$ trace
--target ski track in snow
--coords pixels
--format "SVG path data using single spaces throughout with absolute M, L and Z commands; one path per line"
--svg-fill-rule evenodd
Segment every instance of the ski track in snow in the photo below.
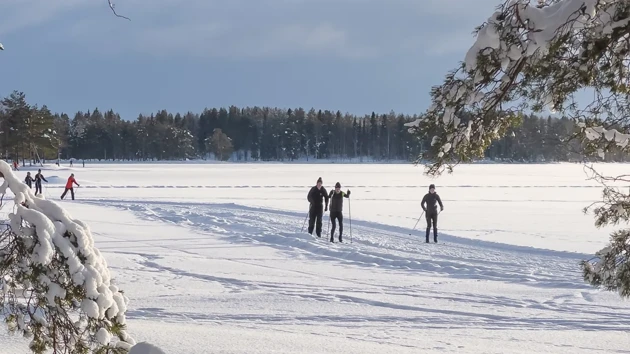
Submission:
M 232 204 L 193 204 L 137 201 L 129 202 L 99 200 L 79 202 L 131 211 L 145 219 L 180 226 L 213 235 L 231 244 L 267 246 L 280 252 L 290 265 L 292 258 L 331 264 L 339 269 L 338 276 L 297 269 L 276 262 L 268 264 L 248 257 L 221 259 L 234 264 L 260 268 L 264 271 L 291 273 L 296 277 L 318 278 L 320 283 L 336 283 L 326 287 L 271 280 L 227 277 L 185 268 L 164 260 L 164 255 L 147 253 L 139 254 L 138 265 L 150 271 L 170 274 L 175 277 L 217 283 L 233 294 L 252 292 L 319 302 L 368 306 L 380 314 L 367 316 L 363 313 L 321 314 L 262 313 L 258 314 L 236 312 L 217 314 L 171 312 L 158 308 L 137 308 L 130 311 L 130 318 L 151 318 L 173 321 L 186 320 L 242 323 L 304 323 L 343 322 L 345 326 L 377 326 L 384 329 L 398 327 L 427 328 L 466 328 L 471 326 L 492 329 L 619 330 L 630 325 L 630 307 L 616 305 L 606 306 L 594 300 L 601 295 L 582 281 L 578 263 L 588 255 L 552 251 L 477 241 L 440 234 L 441 244 L 425 244 L 423 231 L 409 236 L 408 231 L 400 228 L 352 220 L 353 243 L 350 245 L 350 224 L 346 214 L 344 244 L 330 243 L 299 231 L 306 216 L 291 212 L 248 207 Z M 211 258 L 204 255 L 204 249 L 216 248 L 215 244 L 205 245 L 202 237 L 168 239 L 116 240 L 155 248 L 193 258 Z M 426 283 L 410 285 L 386 284 L 380 278 L 373 281 L 344 276 L 347 267 L 400 277 L 429 277 Z M 492 289 L 501 284 L 513 284 L 532 294 L 531 298 L 513 293 L 502 295 L 494 289 L 487 294 L 478 290 L 493 281 Z M 465 284 L 450 290 L 438 289 L 440 285 L 456 285 L 458 280 Z M 323 226 L 325 231 L 328 223 L 325 215 Z M 115 246 L 119 254 L 125 247 Z
M 462 166 L 457 176 L 446 177 L 436 182 L 448 212 L 441 217 L 440 244 L 424 244 L 424 217 L 413 234 L 409 234 L 420 213 L 419 201 L 432 181 L 410 166 L 285 166 L 229 165 L 195 166 L 91 166 L 73 170 L 78 176 L 77 199 L 58 202 L 75 217 L 86 222 L 95 236 L 96 247 L 104 254 L 116 282 L 130 298 L 128 315 L 130 331 L 135 338 L 157 344 L 169 354 L 358 353 L 362 354 L 513 353 L 627 353 L 630 304 L 613 293 L 596 290 L 583 282 L 578 263 L 603 246 L 609 231 L 594 229 L 591 217 L 580 214 L 581 208 L 600 198 L 600 186 L 583 179 L 581 166 Z M 344 210 L 344 244 L 331 243 L 300 231 L 306 219 L 305 193 L 319 175 L 330 185 L 338 179 L 357 196 L 352 199 L 352 215 L 366 220 L 352 220 L 352 244 L 350 240 L 349 203 Z M 45 172 L 50 183 L 44 186 L 44 196 L 57 202 L 66 180 L 66 171 Z M 0 335 L 0 353 L 28 354 L 28 339 Z M 12 212 L 11 195 L 6 195 L 0 213 Z M 618 164 L 609 168 L 625 173 L 626 165 Z M 327 212 L 323 220 L 323 230 L 329 227 Z

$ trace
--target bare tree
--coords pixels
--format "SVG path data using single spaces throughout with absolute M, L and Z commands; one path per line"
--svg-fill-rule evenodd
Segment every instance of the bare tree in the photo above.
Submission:
M 220 161 L 225 161 L 229 158 L 233 151 L 233 146 L 231 138 L 224 133 L 223 133 L 221 129 L 217 128 L 211 137 L 207 138 L 208 150 L 213 152 L 217 156 Z

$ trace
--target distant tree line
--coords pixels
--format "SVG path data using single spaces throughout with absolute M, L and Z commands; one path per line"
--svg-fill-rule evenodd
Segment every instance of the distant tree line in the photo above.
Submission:
M 0 102 L 0 147 L 5 158 L 30 161 L 65 159 L 132 160 L 161 160 L 212 159 L 238 161 L 354 160 L 373 161 L 411 161 L 430 147 L 431 137 L 418 138 L 408 132 L 404 125 L 419 117 L 393 113 L 359 116 L 327 110 L 284 109 L 264 107 L 247 107 L 209 108 L 200 113 L 173 114 L 163 110 L 151 115 L 140 115 L 134 120 L 124 119 L 113 110 L 78 112 L 71 117 L 65 113 L 53 113 L 45 106 L 39 107 L 27 103 L 24 93 L 15 91 Z M 519 127 L 513 129 L 506 136 L 489 147 L 485 154 L 488 159 L 519 162 L 564 161 L 578 161 L 582 159 L 578 145 L 572 147 L 564 142 L 575 130 L 571 120 L 525 115 Z M 615 161 L 625 161 L 627 156 L 620 154 L 607 157 Z

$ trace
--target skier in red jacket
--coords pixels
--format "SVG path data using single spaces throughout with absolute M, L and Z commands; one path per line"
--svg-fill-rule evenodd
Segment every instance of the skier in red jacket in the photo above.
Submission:
M 61 196 L 62 201 L 69 190 L 70 191 L 72 200 L 76 199 L 75 198 L 74 193 L 73 184 L 76 184 L 79 188 L 80 186 L 76 181 L 74 177 L 74 174 L 70 174 L 72 175 L 68 178 L 68 180 L 66 184 L 64 193 Z

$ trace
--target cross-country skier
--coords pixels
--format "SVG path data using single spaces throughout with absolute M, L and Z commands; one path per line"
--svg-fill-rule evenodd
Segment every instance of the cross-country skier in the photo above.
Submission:
M 36 192 L 35 190 L 35 195 L 43 193 L 42 192 L 42 180 L 48 183 L 48 182 L 44 177 L 41 172 L 41 169 L 39 169 L 37 174 L 35 176 L 35 186 Z
M 79 188 L 80 186 L 76 181 L 74 177 L 74 174 L 70 174 L 72 175 L 68 178 L 65 188 L 65 189 L 62 195 L 61 196 L 62 201 L 69 190 L 70 191 L 72 200 L 75 200 L 73 185 L 74 184 L 76 184 Z
M 34 181 L 34 180 L 31 175 L 30 172 L 27 172 L 27 175 L 25 179 L 25 182 L 30 189 L 32 189 L 32 184 Z
M 329 197 L 325 188 L 322 186 L 323 182 L 321 177 L 319 177 L 315 186 L 311 188 L 307 196 L 307 200 L 308 200 L 310 204 L 309 209 L 309 222 L 308 231 L 311 236 L 316 223 L 316 233 L 318 237 L 321 237 L 322 227 L 322 219 L 324 210 L 321 210 L 325 207 L 325 211 L 328 211 L 328 207 Z M 325 205 L 322 200 L 323 197 L 325 199 Z
M 436 203 L 439 203 L 441 210 L 439 211 L 443 211 L 444 209 L 440 196 L 436 193 L 434 184 L 429 185 L 429 192 L 424 196 L 422 200 L 421 205 L 426 214 L 427 227 L 426 230 L 426 243 L 429 243 L 429 236 L 432 223 L 433 225 L 434 242 L 437 243 L 437 236 L 438 238 L 437 229 L 437 222 L 438 214 L 437 207 Z
M 335 190 L 330 192 L 329 199 L 330 197 L 330 218 L 332 222 L 332 227 L 330 237 L 330 242 L 334 242 L 334 234 L 336 227 L 336 220 L 340 221 L 339 222 L 339 242 L 342 242 L 343 226 L 343 198 L 350 198 L 350 190 L 347 190 L 347 194 L 341 191 L 341 186 L 338 181 L 335 185 Z

